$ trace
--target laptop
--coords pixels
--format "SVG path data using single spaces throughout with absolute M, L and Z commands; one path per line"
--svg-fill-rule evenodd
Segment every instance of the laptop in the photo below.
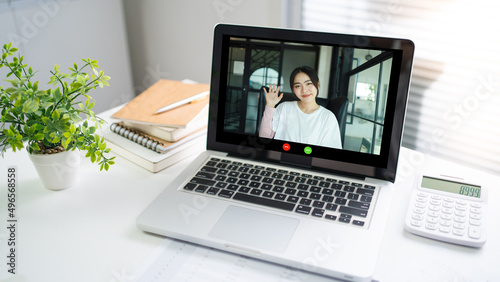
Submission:
M 370 281 L 374 273 L 384 231 L 392 194 L 401 142 L 413 59 L 414 45 L 410 40 L 357 35 L 262 27 L 221 24 L 214 27 L 214 34 L 207 142 L 207 150 L 195 158 L 137 218 L 137 226 L 145 231 L 300 269 L 307 273 L 319 274 L 350 281 Z M 343 111 L 335 112 L 337 120 L 341 120 L 341 148 L 259 136 L 259 130 L 264 110 L 262 106 L 265 95 L 262 89 L 275 84 L 281 87 L 280 93 L 293 94 L 289 81 L 292 71 L 299 66 L 308 66 L 316 71 L 320 82 L 316 103 L 328 110 L 335 97 L 347 97 L 348 102 Z

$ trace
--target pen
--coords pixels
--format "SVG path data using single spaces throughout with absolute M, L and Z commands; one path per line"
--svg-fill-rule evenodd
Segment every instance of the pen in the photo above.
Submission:
M 202 99 L 209 95 L 209 91 L 205 91 L 205 92 L 200 93 L 190 97 L 171 104 L 161 108 L 155 111 L 153 114 L 159 114 L 164 112 L 178 107 L 189 103 L 193 103 L 197 102 Z

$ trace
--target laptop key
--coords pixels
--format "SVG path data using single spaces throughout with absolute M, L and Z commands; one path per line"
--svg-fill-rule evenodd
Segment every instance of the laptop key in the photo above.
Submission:
M 206 165 L 207 166 L 202 167 L 200 170 L 200 171 L 205 172 L 209 172 L 213 173 L 217 171 L 217 168 Z
M 216 175 L 212 173 L 204 172 L 198 172 L 196 175 L 196 177 L 208 179 L 213 179 Z
M 309 193 L 310 192 L 303 191 L 299 191 L 297 194 L 297 196 L 302 197 L 308 197 Z
M 353 222 L 353 225 L 361 226 L 364 226 L 364 222 L 362 221 L 357 220 L 353 220 L 352 224 Z
M 261 195 L 264 197 L 271 198 L 273 198 L 273 197 L 275 193 L 268 191 L 263 191 L 265 192 Z
M 325 211 L 324 209 L 316 208 L 314 209 L 313 210 L 312 215 L 316 217 L 323 217 L 323 215 Z
M 371 202 L 372 198 L 373 197 L 365 196 L 361 196 L 360 201 L 365 202 L 369 202 L 367 203 Z
M 339 217 L 338 221 L 341 222 L 346 223 L 350 223 L 350 219 L 349 218 Z
M 337 216 L 328 214 L 326 214 L 325 217 L 325 219 L 334 220 L 338 219 L 337 218 Z
M 226 188 L 228 184 L 224 182 L 218 182 L 215 186 L 219 188 Z
M 344 186 L 344 189 L 343 190 L 347 192 L 353 192 L 355 191 L 355 187 L 353 186 Z
M 357 216 L 362 217 L 366 217 L 368 212 L 365 210 L 354 208 L 346 206 L 340 206 L 339 208 L 339 212 L 343 213 Z
M 231 184 L 227 186 L 227 189 L 230 190 L 234 191 L 238 189 L 239 187 L 240 186 L 233 184 Z
M 184 187 L 184 189 L 190 191 L 194 190 L 194 189 L 196 186 L 196 184 L 192 183 L 187 183 Z
M 258 204 L 261 205 L 280 209 L 285 210 L 291 211 L 294 209 L 295 205 L 296 204 L 285 202 L 270 199 L 256 196 L 247 194 L 240 193 L 236 193 L 233 198 L 233 199 L 250 203 Z
M 305 205 L 310 205 L 312 201 L 312 200 L 304 198 L 303 197 L 300 201 L 300 204 Z
M 347 195 L 347 199 L 354 200 L 358 201 L 356 200 L 358 200 L 360 195 L 358 194 L 350 193 Z
M 193 177 L 190 182 L 192 183 L 205 185 L 210 186 L 211 186 L 215 185 L 216 181 L 211 180 L 197 177 Z
M 294 210 L 298 213 L 304 214 L 308 215 L 310 213 L 311 209 L 311 207 L 302 205 L 298 205 L 296 209 Z
M 366 196 L 372 196 L 374 195 L 374 191 L 372 190 L 362 188 L 358 188 L 356 191 L 356 193 Z
M 362 209 L 368 210 L 370 206 L 370 204 L 368 203 L 351 200 L 350 202 L 349 200 L 348 206 L 351 207 Z
M 261 189 L 266 190 L 270 190 L 274 187 L 272 185 L 268 184 L 263 184 L 261 187 Z
M 334 201 L 334 197 L 332 196 L 325 195 L 322 197 L 322 201 L 328 203 L 332 203 Z
M 324 202 L 318 201 L 314 201 L 312 205 L 313 207 L 318 208 L 323 208 L 325 204 Z
M 227 179 L 226 182 L 230 183 L 234 183 L 233 184 L 237 182 L 239 180 L 237 178 L 231 177 Z
M 251 189 L 248 187 L 240 187 L 238 190 L 239 192 L 248 193 Z
M 196 192 L 203 193 L 208 189 L 208 186 L 202 185 L 198 185 L 198 187 L 196 187 L 194 191 Z
M 342 198 L 336 198 L 335 201 L 336 204 L 341 205 L 345 205 L 347 202 L 347 200 Z
M 286 195 L 285 194 L 277 193 L 274 198 L 278 200 L 282 200 L 283 202 L 286 198 Z
M 252 189 L 250 192 L 250 194 L 258 196 L 262 194 L 263 190 L 257 189 Z
M 309 196 L 309 198 L 313 200 L 317 200 L 321 199 L 321 196 L 323 195 L 316 193 L 311 193 Z
M 218 195 L 218 196 L 226 198 L 231 198 L 231 197 L 234 193 L 234 191 L 226 190 L 221 190 Z
M 216 195 L 220 190 L 220 189 L 212 187 L 210 187 L 206 192 L 206 194 L 212 195 Z
M 327 210 L 336 211 L 338 207 L 338 205 L 334 204 L 327 204 L 326 207 Z

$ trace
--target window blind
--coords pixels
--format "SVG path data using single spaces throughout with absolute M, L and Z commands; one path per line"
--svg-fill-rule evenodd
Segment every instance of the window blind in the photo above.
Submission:
M 416 47 L 406 120 L 403 138 L 403 146 L 492 173 L 500 174 L 500 18 L 498 14 L 500 3 L 496 1 L 438 0 L 358 0 L 354 1 L 334 0 L 302 0 L 301 27 L 305 29 L 336 32 L 407 38 L 413 40 Z

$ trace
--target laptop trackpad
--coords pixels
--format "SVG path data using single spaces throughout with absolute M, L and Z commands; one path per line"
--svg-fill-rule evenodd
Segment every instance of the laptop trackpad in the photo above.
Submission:
M 209 236 L 242 245 L 259 249 L 264 249 L 277 252 L 284 252 L 299 222 L 298 219 L 277 215 L 235 206 L 229 206 L 209 234 Z

